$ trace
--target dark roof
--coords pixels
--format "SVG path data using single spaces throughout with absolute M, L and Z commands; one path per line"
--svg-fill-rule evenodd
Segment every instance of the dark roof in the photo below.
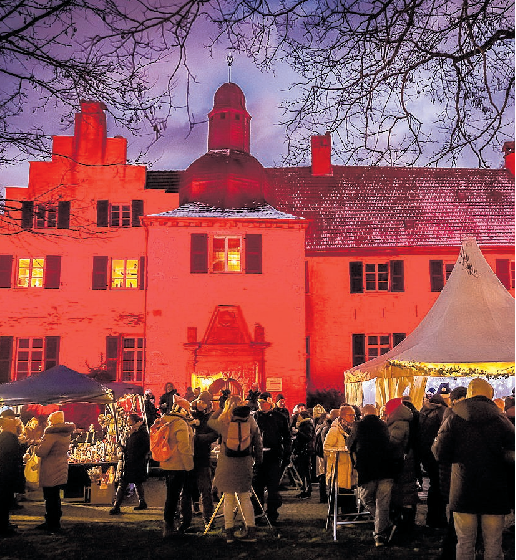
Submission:
M 507 169 L 416 168 L 366 167 L 333 166 L 333 176 L 312 176 L 310 168 L 270 168 L 266 170 L 275 199 L 268 201 L 279 210 L 313 220 L 307 231 L 306 249 L 317 251 L 371 247 L 388 247 L 459 246 L 464 237 L 475 237 L 479 245 L 514 245 L 514 178 Z
M 180 172 L 176 171 L 146 171 L 146 180 L 145 189 L 158 189 L 165 190 L 166 193 L 178 193 L 180 184 Z

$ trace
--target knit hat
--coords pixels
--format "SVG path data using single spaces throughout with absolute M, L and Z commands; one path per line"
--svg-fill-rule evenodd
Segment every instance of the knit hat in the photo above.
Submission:
M 403 402 L 401 398 L 395 398 L 388 401 L 385 406 L 385 411 L 387 415 L 389 415 L 393 413 L 399 406 L 402 406 Z
M 251 410 L 249 406 L 245 405 L 235 407 L 232 411 L 232 415 L 235 417 L 245 419 L 249 417 L 250 416 L 250 412 Z
M 456 387 L 451 391 L 450 395 L 450 399 L 451 401 L 455 401 L 464 398 L 466 398 L 467 394 L 467 388 L 462 386 L 458 386 L 460 387 Z
M 323 405 L 320 404 L 316 404 L 313 408 L 313 416 L 315 420 L 321 416 L 326 414 L 326 411 Z
M 272 400 L 272 397 L 270 393 L 268 392 L 264 392 L 259 395 L 258 400 L 267 401 L 270 399 Z
M 9 408 L 4 410 L 0 413 L 0 417 L 3 418 L 14 418 L 17 416 L 12 409 Z
M 467 399 L 476 396 L 484 396 L 492 400 L 494 394 L 494 390 L 490 383 L 485 380 L 481 378 L 474 378 L 470 383 L 467 389 Z
M 279 393 L 276 397 L 276 402 L 285 398 L 283 394 Z
M 50 425 L 54 425 L 62 423 L 64 423 L 64 412 L 62 411 L 58 411 L 51 413 L 48 417 L 48 424 Z

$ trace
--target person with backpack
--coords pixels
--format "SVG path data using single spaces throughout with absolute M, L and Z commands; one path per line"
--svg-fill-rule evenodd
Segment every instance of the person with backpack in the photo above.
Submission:
M 185 483 L 188 471 L 194 470 L 194 434 L 189 422 L 190 416 L 189 412 L 190 403 L 176 395 L 174 402 L 169 412 L 156 420 L 151 429 L 150 435 L 151 451 L 154 460 L 160 462 L 160 466 L 166 473 L 166 499 L 164 509 L 164 521 L 163 538 L 171 538 L 182 534 L 186 531 L 184 526 L 175 527 L 175 518 L 180 495 Z
M 226 542 L 231 543 L 235 541 L 234 512 L 237 502 L 237 497 L 242 509 L 242 513 L 247 529 L 246 533 L 240 540 L 251 542 L 256 542 L 255 516 L 251 500 L 253 469 L 253 462 L 257 465 L 261 464 L 263 456 L 262 438 L 257 424 L 250 414 L 251 410 L 238 395 L 232 395 L 227 400 L 223 410 L 217 410 L 208 422 L 208 426 L 221 435 L 221 448 L 218 458 L 214 481 L 214 485 L 224 496 L 224 515 Z
M 311 468 L 312 458 L 314 454 L 315 434 L 314 423 L 307 410 L 299 412 L 296 424 L 296 433 L 293 442 L 293 462 L 297 470 L 302 483 L 302 488 L 300 493 L 296 497 L 303 499 L 310 499 L 312 490 L 312 484 L 311 480 L 312 472 Z

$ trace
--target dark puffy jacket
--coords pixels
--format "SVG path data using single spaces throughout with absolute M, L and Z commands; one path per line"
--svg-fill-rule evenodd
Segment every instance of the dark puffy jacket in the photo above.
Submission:
M 493 401 L 483 396 L 476 396 L 457 403 L 454 407 L 453 412 L 442 424 L 432 450 L 438 461 L 452 463 L 449 504 L 451 511 L 475 514 L 500 515 L 508 514 L 510 510 L 509 479 L 514 477 L 514 462 L 511 467 L 505 462 L 505 451 L 514 451 L 514 427 L 501 412 Z
M 442 423 L 444 414 L 448 407 L 445 403 L 433 402 L 434 396 L 429 402 L 424 405 L 420 411 L 419 417 L 420 435 L 420 446 L 421 452 L 424 458 L 430 451 L 432 445 Z
M 267 411 L 258 411 L 254 416 L 262 435 L 264 452 L 267 448 L 276 456 L 282 459 L 286 458 L 290 455 L 291 443 L 289 423 L 285 415 L 275 409 Z
M 300 421 L 297 432 L 294 439 L 293 446 L 293 453 L 296 455 L 313 455 L 315 451 L 314 447 L 315 443 L 315 430 L 313 422 L 311 418 L 305 418 Z
M 139 428 L 128 437 L 126 443 L 124 450 L 124 468 L 122 476 L 125 481 L 133 483 L 140 483 L 145 481 L 147 477 L 147 463 L 150 449 L 149 436 L 147 429 L 143 423 Z
M 354 423 L 351 433 L 347 440 L 347 446 L 350 451 L 353 463 L 358 474 L 358 484 L 363 485 L 373 480 L 377 480 L 393 478 L 396 473 L 394 465 L 392 447 L 389 436 L 389 432 L 386 423 L 374 415 L 367 415 L 361 420 Z
M 208 422 L 213 413 L 197 412 L 199 413 L 193 413 L 194 418 L 199 421 L 199 425 L 194 428 L 194 468 L 210 467 L 211 463 L 211 450 L 212 444 L 218 439 L 218 434 L 208 426 Z

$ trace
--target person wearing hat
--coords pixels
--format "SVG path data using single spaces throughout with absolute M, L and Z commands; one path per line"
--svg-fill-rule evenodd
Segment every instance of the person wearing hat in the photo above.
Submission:
M 391 495 L 391 509 L 394 515 L 394 524 L 402 531 L 410 532 L 415 523 L 417 503 L 418 499 L 414 449 L 411 445 L 410 430 L 410 425 L 413 419 L 413 415 L 411 411 L 403 402 L 402 398 L 395 398 L 388 401 L 385 406 L 386 423 L 388 427 L 390 440 L 393 446 L 394 461 L 397 468 L 397 473 L 395 473 L 394 483 Z
M 14 503 L 15 499 L 15 492 L 20 490 L 20 484 L 23 480 L 23 470 L 22 449 L 19 442 L 17 432 L 17 419 L 12 409 L 5 409 L 0 415 L 0 524 L 0 538 L 8 537 L 16 534 L 15 528 L 10 523 L 9 518 L 10 510 Z
M 56 411 L 49 415 L 42 440 L 35 450 L 36 455 L 40 458 L 40 470 L 39 483 L 43 490 L 46 511 L 44 523 L 35 528 L 53 533 L 60 530 L 60 520 L 62 515 L 60 493 L 61 488 L 68 482 L 68 452 L 71 441 L 71 436 L 76 428 L 75 424 L 65 421 L 63 411 Z
M 467 398 L 453 406 L 453 413 L 443 422 L 432 448 L 433 453 L 438 461 L 452 464 L 449 504 L 450 510 L 453 514 L 455 530 L 457 535 L 456 560 L 474 559 L 478 525 L 480 524 L 483 536 L 485 560 L 503 559 L 502 538 L 505 517 L 510 511 L 512 497 L 509 490 L 509 479 L 514 479 L 514 427 L 501 412 L 492 400 L 494 392 L 492 386 L 484 379 L 474 377 L 467 389 Z M 507 456 L 512 454 L 512 464 L 507 460 Z
M 280 393 L 276 396 L 276 400 L 275 407 L 278 412 L 282 413 L 286 418 L 290 425 L 290 413 L 286 405 L 286 401 L 284 395 Z
M 436 395 L 431 397 L 422 407 L 419 414 L 420 439 L 419 439 L 421 462 L 429 479 L 429 486 L 428 491 L 426 525 L 435 528 L 443 528 L 447 526 L 446 513 L 446 503 L 443 501 L 440 489 L 439 476 L 439 466 L 431 450 L 432 445 L 441 425 L 446 410 L 448 406 L 442 395 L 441 387 Z M 447 387 L 442 388 L 447 390 Z
M 181 497 L 182 528 L 186 529 L 190 526 L 192 518 L 192 504 L 195 512 L 199 511 L 199 497 L 202 504 L 202 512 L 204 524 L 208 524 L 213 513 L 213 496 L 211 460 L 211 445 L 217 440 L 218 434 L 208 426 L 208 421 L 213 414 L 212 395 L 207 391 L 203 391 L 190 405 L 190 411 L 193 418 L 194 442 L 194 467 L 192 471 L 188 471 L 187 478 Z

